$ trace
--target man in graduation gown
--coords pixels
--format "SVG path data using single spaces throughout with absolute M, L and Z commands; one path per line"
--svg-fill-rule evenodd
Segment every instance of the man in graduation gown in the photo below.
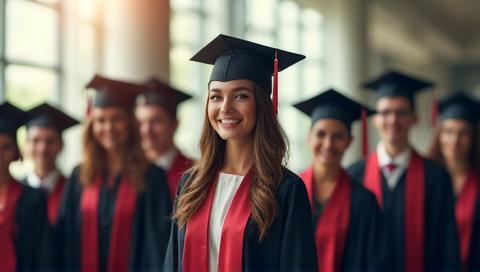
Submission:
M 430 87 L 431 83 L 394 71 L 386 73 L 375 79 L 366 83 L 365 87 L 375 91 L 377 98 L 376 108 L 377 113 L 373 120 L 381 139 L 376 151 L 370 154 L 367 159 L 359 161 L 348 169 L 351 176 L 375 194 L 378 202 L 383 211 L 385 226 L 384 238 L 388 244 L 389 270 L 394 271 L 458 271 L 460 267 L 458 240 L 456 230 L 453 206 L 454 199 L 449 176 L 446 169 L 435 163 L 420 156 L 409 143 L 408 137 L 410 129 L 416 121 L 414 97 L 415 93 Z
M 54 269 L 54 252 L 52 248 L 52 237 L 46 213 L 44 192 L 22 184 L 14 179 L 9 172 L 10 163 L 20 158 L 16 138 L 17 129 L 28 121 L 28 114 L 6 102 L 0 105 L 0 271 L 50 271 Z
M 161 271 L 168 240 L 170 228 L 171 201 L 169 195 L 165 172 L 159 167 L 149 164 L 144 173 L 142 190 L 138 190 L 129 185 L 131 180 L 129 175 L 122 172 L 114 174 L 109 178 L 102 174 L 96 176 L 90 185 L 82 185 L 80 172 L 83 165 L 75 168 L 67 184 L 61 204 L 57 226 L 62 235 L 62 249 L 60 253 L 62 261 L 62 268 L 67 271 L 76 271 L 93 269 L 99 271 Z M 95 95 L 91 103 L 92 108 L 91 114 L 95 113 L 96 108 L 106 111 L 119 111 L 127 114 L 128 122 L 134 121 L 133 110 L 135 96 L 144 89 L 142 85 L 112 79 L 96 75 L 86 87 L 95 90 Z M 142 154 L 140 146 L 130 151 Z M 134 134 L 133 127 L 129 127 L 130 138 Z
M 28 175 L 24 181 L 27 184 L 35 188 L 42 188 L 48 193 L 47 202 L 47 208 L 49 221 L 52 226 L 56 221 L 61 198 L 64 190 L 66 179 L 58 169 L 56 165 L 57 158 L 63 147 L 62 135 L 63 131 L 77 124 L 79 122 L 62 111 L 46 103 L 44 103 L 28 111 L 28 114 L 33 117 L 26 125 L 27 129 L 26 154 L 33 162 L 34 171 Z
M 136 116 L 140 124 L 140 131 L 142 139 L 142 147 L 148 159 L 153 163 L 166 171 L 167 175 L 170 195 L 173 201 L 178 184 L 182 175 L 192 164 L 192 160 L 185 156 L 174 144 L 174 135 L 178 127 L 177 110 L 178 104 L 192 97 L 155 78 L 152 78 L 145 83 L 147 91 L 140 94 L 136 100 Z

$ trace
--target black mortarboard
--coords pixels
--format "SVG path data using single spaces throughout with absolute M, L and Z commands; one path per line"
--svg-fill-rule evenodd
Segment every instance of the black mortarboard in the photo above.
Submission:
M 405 97 L 409 99 L 414 106 L 414 97 L 416 93 L 424 90 L 429 87 L 433 86 L 433 82 L 426 81 L 407 74 L 394 71 L 389 71 L 367 82 L 362 86 L 376 93 L 377 98 L 386 97 L 396 96 Z
M 154 77 L 153 77 L 145 83 L 146 91 L 138 95 L 136 102 L 137 106 L 144 105 L 156 105 L 164 107 L 175 116 L 178 104 L 188 99 L 192 98 L 192 96 L 181 91 L 161 81 Z
M 95 75 L 93 79 L 87 84 L 86 88 L 93 88 L 96 92 L 95 97 L 94 95 L 92 106 L 95 107 L 103 107 L 116 106 L 124 108 L 129 109 L 133 108 L 135 101 L 135 97 L 140 93 L 146 90 L 145 85 L 138 84 L 107 78 L 99 75 Z
M 312 125 L 319 120 L 327 118 L 330 118 L 338 120 L 344 123 L 350 131 L 351 124 L 355 121 L 362 118 L 362 111 L 366 109 L 367 117 L 375 112 L 374 111 L 362 105 L 333 89 L 329 89 L 313 97 L 293 105 L 293 106 L 307 115 L 312 119 Z
M 272 91 L 272 77 L 274 73 L 274 61 L 277 53 L 278 65 L 278 71 L 281 71 L 305 58 L 304 55 L 297 54 L 251 42 L 246 40 L 220 34 L 213 40 L 194 55 L 191 59 L 193 61 L 214 65 L 211 75 L 210 81 L 227 81 L 239 79 L 251 80 L 264 89 L 270 95 Z
M 480 116 L 480 102 L 462 91 L 456 91 L 456 92 L 442 99 L 439 103 L 439 107 L 440 119 L 444 120 L 447 119 L 461 119 L 469 122 L 475 124 L 479 120 Z
M 53 128 L 59 131 L 60 133 L 69 128 L 79 123 L 78 121 L 73 118 L 57 108 L 52 106 L 47 103 L 43 103 L 28 111 L 28 113 L 32 118 L 26 123 L 27 130 L 32 127 L 44 127 Z
M 19 127 L 23 125 L 28 121 L 29 117 L 28 113 L 18 108 L 7 102 L 0 105 L 0 133 L 6 134 L 10 136 L 14 139 L 16 139 L 16 133 Z

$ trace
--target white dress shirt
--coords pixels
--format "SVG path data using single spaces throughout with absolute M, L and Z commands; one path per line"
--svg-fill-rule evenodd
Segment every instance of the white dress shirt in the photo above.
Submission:
M 221 172 L 218 179 L 210 215 L 208 239 L 209 251 L 209 272 L 216 272 L 218 267 L 218 260 L 222 231 L 224 220 L 234 196 L 240 185 L 244 177 L 245 176 L 234 175 Z
M 44 189 L 49 193 L 53 192 L 58 181 L 60 177 L 60 172 L 56 169 L 55 169 L 45 176 L 43 179 L 37 176 L 34 172 L 30 173 L 27 177 L 27 184 L 34 188 L 40 188 Z
M 385 147 L 383 143 L 379 143 L 377 146 L 377 150 L 378 160 L 379 166 L 382 170 L 383 175 L 386 177 L 386 181 L 388 186 L 391 190 L 395 188 L 404 172 L 405 172 L 408 166 L 411 156 L 413 150 L 409 147 L 407 148 L 394 158 L 393 158 L 386 152 Z M 389 164 L 395 164 L 396 168 L 391 172 L 388 171 L 386 166 Z
M 155 161 L 155 165 L 159 166 L 160 167 L 166 171 L 169 171 L 173 164 L 175 160 L 178 153 L 178 150 L 174 147 L 173 147 Z

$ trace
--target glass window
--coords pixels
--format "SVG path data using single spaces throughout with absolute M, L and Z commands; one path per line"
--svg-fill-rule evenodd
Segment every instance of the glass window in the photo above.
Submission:
M 58 17 L 55 9 L 47 6 L 27 1 L 6 1 L 7 4 L 6 9 L 7 18 L 6 25 L 6 56 L 8 60 L 12 60 L 51 66 L 58 64 Z
M 55 96 L 57 85 L 57 75 L 55 72 L 48 69 L 42 69 L 16 65 L 8 65 L 5 72 L 6 88 L 6 99 L 12 103 L 26 110 L 34 106 L 47 100 L 52 100 Z

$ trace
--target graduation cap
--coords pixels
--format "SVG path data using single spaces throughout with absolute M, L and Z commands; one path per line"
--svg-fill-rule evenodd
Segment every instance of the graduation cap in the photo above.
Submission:
M 376 93 L 377 98 L 386 97 L 398 96 L 402 97 L 406 97 L 412 104 L 414 107 L 414 98 L 415 94 L 433 86 L 433 83 L 410 75 L 403 73 L 395 71 L 389 71 L 363 84 L 363 87 L 367 89 Z
M 138 95 L 136 102 L 136 106 L 147 105 L 156 105 L 164 107 L 174 116 L 176 116 L 176 111 L 178 104 L 193 97 L 165 83 L 154 77 L 153 77 L 145 83 L 146 91 Z
M 338 120 L 344 123 L 349 129 L 354 121 L 361 119 L 363 110 L 366 110 L 367 116 L 373 115 L 374 111 L 347 97 L 334 89 L 329 89 L 313 97 L 295 104 L 293 106 L 312 118 L 312 125 L 319 120 L 327 118 L 330 118 Z
M 32 118 L 26 123 L 27 130 L 33 127 L 46 127 L 55 129 L 60 133 L 69 128 L 79 123 L 78 121 L 57 108 L 52 106 L 47 103 L 43 103 L 28 111 L 28 113 Z
M 305 58 L 306 56 L 270 47 L 245 40 L 221 34 L 220 34 L 193 56 L 190 60 L 207 64 L 214 65 L 211 75 L 210 81 L 227 81 L 239 79 L 244 79 L 253 81 L 270 95 L 272 92 L 272 76 L 274 77 L 273 90 L 273 102 L 275 113 L 278 102 L 277 85 L 278 78 L 277 73 L 298 62 Z
M 16 139 L 16 134 L 17 130 L 29 120 L 29 114 L 7 102 L 0 105 L 0 133 L 6 134 L 10 136 L 14 139 Z
M 346 125 L 349 131 L 353 122 L 359 119 L 362 119 L 362 152 L 365 156 L 368 152 L 368 138 L 366 118 L 376 112 L 357 102 L 335 90 L 331 88 L 313 97 L 295 104 L 293 106 L 310 117 L 312 120 L 312 126 L 318 121 L 322 119 L 335 119 L 340 121 Z
M 462 91 L 458 91 L 444 98 L 439 102 L 439 111 L 441 120 L 450 119 L 461 119 L 473 124 L 476 124 L 480 117 L 480 102 L 472 97 L 466 93 Z
M 132 109 L 134 105 L 135 101 L 135 97 L 140 93 L 145 91 L 146 87 L 144 85 L 112 79 L 99 75 L 95 75 L 91 81 L 87 84 L 86 88 L 94 89 L 96 93 L 90 106 L 97 107 L 105 107 L 116 106 L 121 107 L 127 109 Z

